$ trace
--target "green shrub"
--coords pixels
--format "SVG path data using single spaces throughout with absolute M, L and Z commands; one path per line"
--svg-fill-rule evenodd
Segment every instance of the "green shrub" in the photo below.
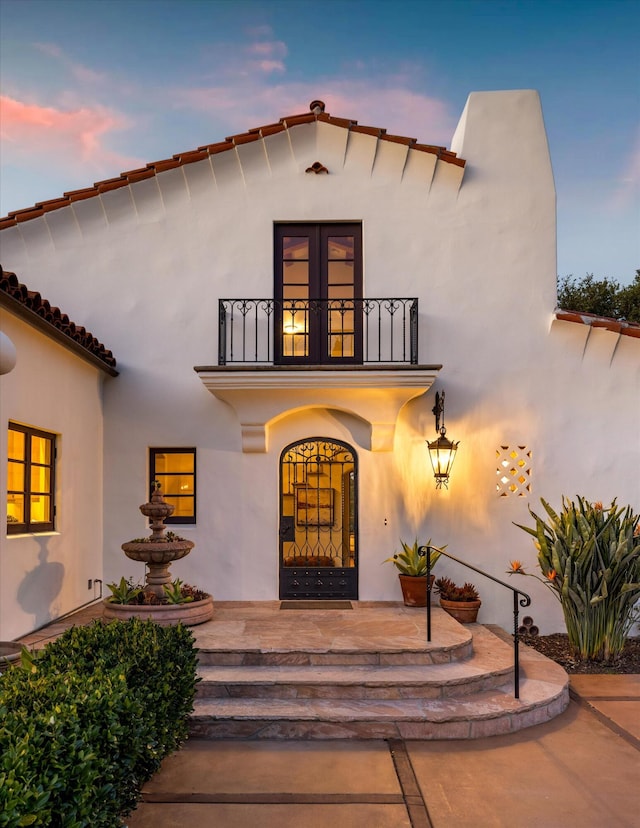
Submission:
M 33 668 L 8 670 L 0 679 L 0 826 L 34 825 L 55 828 L 107 827 L 120 825 L 120 815 L 128 812 L 136 805 L 142 785 L 158 768 L 163 758 L 178 747 L 187 734 L 187 721 L 195 692 L 196 653 L 191 632 L 182 626 L 162 628 L 152 623 L 133 620 L 70 629 L 33 661 Z
M 570 643 L 582 659 L 607 661 L 621 653 L 636 617 L 635 604 L 640 594 L 640 515 L 635 515 L 630 506 L 617 508 L 615 499 L 607 510 L 601 503 L 592 504 L 579 497 L 575 503 L 563 497 L 561 514 L 557 514 L 546 501 L 540 499 L 549 519 L 547 523 L 530 509 L 536 528 L 515 524 L 533 537 L 544 582 L 554 593 L 561 603 Z M 510 574 L 527 574 L 518 561 L 512 561 Z

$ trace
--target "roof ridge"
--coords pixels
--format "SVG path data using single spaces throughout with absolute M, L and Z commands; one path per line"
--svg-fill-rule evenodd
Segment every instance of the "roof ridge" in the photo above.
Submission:
M 196 149 L 175 154 L 170 158 L 148 163 L 144 167 L 123 172 L 119 176 L 95 182 L 93 186 L 65 192 L 61 197 L 39 202 L 30 207 L 9 211 L 7 216 L 0 218 L 0 230 L 5 229 L 44 215 L 49 212 L 69 206 L 76 201 L 87 199 L 153 177 L 159 173 L 205 159 L 211 156 L 234 148 L 307 123 L 320 122 L 344 128 L 357 133 L 369 134 L 381 140 L 403 144 L 413 150 L 437 155 L 438 159 L 462 167 L 466 166 L 464 159 L 458 158 L 456 153 L 440 146 L 420 143 L 414 138 L 388 134 L 385 128 L 357 124 L 357 120 L 340 118 L 325 112 L 325 103 L 315 99 L 310 105 L 310 111 L 281 118 L 278 122 L 252 128 L 244 132 L 229 136 L 223 141 L 202 145 Z
M 0 266 L 0 293 L 10 298 L 15 308 L 20 307 L 28 312 L 20 314 L 34 322 L 36 316 L 40 328 L 51 328 L 68 339 L 78 347 L 99 361 L 106 370 L 112 375 L 117 375 L 116 360 L 111 351 L 107 349 L 104 345 L 83 326 L 77 325 L 64 313 L 56 306 L 52 306 L 48 300 L 44 299 L 38 291 L 32 291 L 19 281 L 15 273 L 5 270 Z

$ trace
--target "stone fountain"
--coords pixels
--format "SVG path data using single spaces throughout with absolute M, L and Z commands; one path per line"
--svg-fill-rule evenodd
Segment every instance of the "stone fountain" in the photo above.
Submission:
M 213 615 L 213 598 L 209 595 L 202 599 L 185 603 L 158 603 L 165 599 L 164 585 L 171 584 L 170 564 L 188 555 L 195 546 L 194 542 L 177 537 L 170 532 L 165 536 L 164 520 L 174 512 L 174 506 L 165 502 L 160 485 L 156 481 L 150 501 L 138 507 L 142 514 L 149 519 L 152 532 L 148 538 L 123 543 L 121 547 L 127 557 L 133 560 L 145 563 L 147 568 L 146 581 L 143 591 L 145 604 L 116 604 L 108 598 L 104 601 L 104 617 L 108 619 L 134 617 L 154 620 L 163 625 L 181 622 L 191 626 L 208 621 Z

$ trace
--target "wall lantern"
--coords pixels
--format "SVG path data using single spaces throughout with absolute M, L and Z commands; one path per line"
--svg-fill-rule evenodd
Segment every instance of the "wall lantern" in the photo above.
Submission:
M 436 440 L 431 442 L 427 441 L 430 458 L 436 480 L 436 488 L 448 487 L 449 475 L 454 462 L 459 442 L 453 442 L 446 438 L 446 429 L 444 423 L 444 408 L 445 392 L 436 392 L 435 405 L 432 411 L 435 416 L 435 428 L 439 436 Z

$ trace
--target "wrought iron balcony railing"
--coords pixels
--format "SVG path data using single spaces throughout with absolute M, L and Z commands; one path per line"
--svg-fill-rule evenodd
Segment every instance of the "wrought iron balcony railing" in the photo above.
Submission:
M 284 365 L 289 364 L 418 364 L 418 298 L 364 298 L 360 299 L 297 299 L 293 300 L 259 299 L 219 299 L 219 365 L 240 364 Z

